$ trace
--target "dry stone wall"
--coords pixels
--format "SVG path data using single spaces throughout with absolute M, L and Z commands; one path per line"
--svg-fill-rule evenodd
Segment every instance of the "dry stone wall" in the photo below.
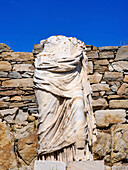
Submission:
M 40 52 L 42 47 L 38 44 L 35 47 L 33 53 L 35 54 L 24 52 L 13 52 L 6 44 L 0 44 L 0 151 L 0 169 L 28 169 L 33 169 L 34 160 L 37 159 L 37 135 L 38 113 L 33 85 L 34 55 Z M 128 46 L 119 47 L 117 46 L 109 46 L 97 48 L 91 45 L 87 45 L 88 67 L 88 72 L 92 90 L 93 106 L 95 114 L 98 133 L 97 140 L 93 145 L 92 149 L 95 160 L 105 160 L 106 170 L 113 169 L 111 170 L 122 169 L 120 168 L 126 169 L 128 158 L 128 83 Z

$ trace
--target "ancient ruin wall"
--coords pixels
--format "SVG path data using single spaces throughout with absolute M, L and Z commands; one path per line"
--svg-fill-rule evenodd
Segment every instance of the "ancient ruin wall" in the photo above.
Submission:
M 34 58 L 32 53 L 22 52 L 14 52 L 10 50 L 8 46 L 4 44 L 0 44 L 0 137 L 0 169 L 6 169 L 12 167 L 14 170 L 17 167 L 23 169 L 33 167 L 34 160 L 37 159 L 37 133 L 38 115 L 36 101 L 34 93 L 33 82 Z M 88 72 L 91 85 L 92 88 L 93 106 L 95 114 L 98 132 L 97 142 L 93 146 L 93 151 L 94 159 L 103 160 L 104 158 L 106 169 L 112 169 L 109 167 L 122 166 L 126 166 L 128 161 L 128 126 L 127 122 L 128 106 L 128 46 L 118 47 L 119 46 L 96 47 L 87 45 L 87 53 L 89 64 L 89 68 Z M 41 50 L 39 45 L 35 45 L 34 53 L 37 53 Z

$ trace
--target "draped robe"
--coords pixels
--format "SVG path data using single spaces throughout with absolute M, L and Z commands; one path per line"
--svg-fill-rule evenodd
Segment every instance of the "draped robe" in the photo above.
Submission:
M 35 62 L 34 81 L 35 87 L 35 92 L 37 100 L 39 111 L 39 127 L 38 131 L 39 139 L 39 146 L 38 151 L 39 155 L 44 155 L 52 153 L 59 151 L 68 146 L 74 145 L 76 149 L 83 149 L 85 152 L 85 157 L 90 160 L 92 157 L 89 150 L 89 146 L 96 140 L 95 121 L 92 108 L 91 101 L 91 90 L 87 74 L 87 57 L 85 51 L 86 49 L 84 43 L 77 39 L 72 37 L 69 38 L 64 36 L 52 36 L 46 40 L 40 41 L 43 49 L 36 57 Z

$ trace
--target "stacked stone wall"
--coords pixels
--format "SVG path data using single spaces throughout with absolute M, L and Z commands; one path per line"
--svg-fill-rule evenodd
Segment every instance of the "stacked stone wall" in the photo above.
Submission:
M 93 106 L 95 114 L 98 133 L 97 140 L 93 145 L 92 149 L 95 160 L 105 160 L 106 169 L 116 169 L 117 165 L 126 168 L 128 160 L 128 111 L 128 46 L 119 47 L 117 46 L 109 46 L 97 48 L 91 45 L 87 45 L 88 67 L 88 72 L 92 90 Z M 6 44 L 0 44 L 0 136 L 0 169 L 7 169 L 11 168 L 16 169 L 33 169 L 33 164 L 37 157 L 37 136 L 38 114 L 33 85 L 34 57 L 32 53 L 22 52 L 13 52 Z M 40 45 L 35 45 L 34 54 L 40 53 L 41 49 Z

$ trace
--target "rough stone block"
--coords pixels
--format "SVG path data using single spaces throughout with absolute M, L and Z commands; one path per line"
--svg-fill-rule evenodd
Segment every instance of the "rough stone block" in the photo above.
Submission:
M 128 84 L 127 83 L 123 83 L 121 87 L 118 89 L 117 94 L 119 95 L 123 95 L 127 96 L 128 94 Z
M 29 61 L 34 59 L 34 57 L 32 53 L 24 52 L 3 52 L 1 56 L 2 56 L 3 59 L 14 61 Z
M 98 47 L 99 51 L 108 51 L 113 50 L 111 51 L 115 50 L 118 50 L 119 46 L 104 46 L 102 47 Z
M 113 165 L 112 170 L 128 170 L 128 166 L 114 166 Z
M 115 70 L 119 72 L 128 71 L 128 62 L 126 61 L 120 61 L 112 63 L 112 65 L 114 69 Z
M 114 53 L 111 51 L 105 52 L 107 51 L 102 51 L 104 52 L 99 52 L 100 58 L 114 58 Z
M 92 74 L 94 75 L 89 75 L 89 79 L 90 83 L 99 83 L 100 82 L 102 78 L 102 74 L 100 74 L 96 72 L 97 73 Z
M 107 101 L 103 98 L 100 98 L 96 100 L 92 100 L 92 104 L 94 108 L 106 108 L 108 105 Z
M 110 89 L 108 84 L 104 84 L 101 83 L 97 84 L 93 84 L 91 85 L 92 91 L 109 91 Z
M 124 80 L 123 81 L 128 83 L 128 75 L 125 75 Z
M 82 161 L 78 162 L 74 161 L 73 162 L 69 162 L 67 165 L 67 170 L 104 170 L 104 161 Z
M 123 73 L 113 72 L 105 72 L 104 76 L 104 80 L 109 81 L 122 81 L 123 79 Z
M 87 57 L 90 58 L 99 58 L 98 53 L 97 51 L 89 51 L 91 52 L 87 52 Z
M 95 111 L 95 113 L 96 123 L 98 127 L 106 127 L 110 125 L 111 124 L 119 123 L 124 122 L 126 121 L 125 116 L 126 118 L 126 113 L 124 109 L 118 109 L 114 110 L 99 110 Z
M 20 72 L 25 71 L 33 71 L 34 70 L 34 66 L 31 64 L 15 64 L 13 68 L 14 71 L 22 71 Z
M 112 144 L 111 151 L 112 149 L 111 155 L 112 163 L 114 163 L 124 160 L 127 162 L 128 160 L 128 124 L 116 124 L 118 125 L 113 125 L 111 129 L 112 133 L 111 132 L 112 138 Z
M 34 166 L 34 170 L 66 170 L 66 164 L 64 162 L 56 161 L 48 161 L 36 160 Z
M 128 100 L 110 100 L 109 103 L 109 108 L 125 108 L 123 109 L 128 108 Z
M 102 158 L 103 160 L 103 157 L 105 161 L 106 161 L 110 161 L 111 158 L 110 158 L 111 142 L 111 136 L 110 131 L 106 133 L 102 132 L 98 132 L 97 139 L 95 143 L 93 143 L 92 149 L 93 155 L 95 160 L 98 160 Z M 109 160 L 108 160 L 108 156 L 109 158 Z
M 3 84 L 4 87 L 33 87 L 33 79 L 31 78 L 28 78 L 24 79 L 16 79 L 4 81 Z
M 0 61 L 0 71 L 10 71 L 12 67 L 11 68 L 11 64 L 7 61 Z
M 123 46 L 118 50 L 115 60 L 128 60 L 128 44 L 127 46 Z

